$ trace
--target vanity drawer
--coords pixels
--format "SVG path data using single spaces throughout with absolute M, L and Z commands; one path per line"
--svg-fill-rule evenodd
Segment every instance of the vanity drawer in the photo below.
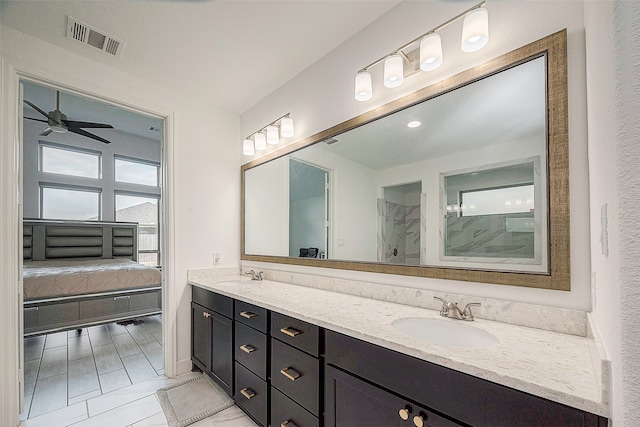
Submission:
M 320 350 L 320 334 L 319 327 L 308 323 L 276 312 L 271 312 L 271 336 L 276 338 L 306 352 L 315 356 L 319 356 Z
M 302 427 L 319 427 L 319 419 L 275 388 L 271 387 L 271 427 L 291 427 L 295 426 Z
M 204 307 L 230 318 L 233 318 L 233 299 L 201 288 L 197 286 L 192 286 L 192 301 L 197 303 Z
M 236 322 L 235 335 L 235 360 L 237 361 L 264 380 L 266 380 L 267 346 L 267 339 L 266 335 L 241 323 Z
M 320 364 L 319 360 L 303 352 L 272 338 L 271 343 L 271 384 L 292 399 L 312 413 L 317 416 L 319 415 L 319 394 L 320 374 Z
M 257 422 L 263 426 L 267 426 L 267 386 L 266 382 L 238 363 L 236 361 L 235 378 L 235 391 L 234 398 L 237 404 L 253 417 Z
M 267 323 L 268 313 L 266 309 L 241 301 L 235 301 L 234 319 L 253 328 L 262 332 L 267 333 Z

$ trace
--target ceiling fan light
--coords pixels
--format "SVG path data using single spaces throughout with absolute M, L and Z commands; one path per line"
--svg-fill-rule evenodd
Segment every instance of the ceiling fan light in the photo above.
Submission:
M 243 142 L 243 154 L 246 155 L 251 156 L 255 154 L 254 144 L 252 140 L 246 138 Z
M 54 125 L 49 125 L 49 127 L 53 132 L 60 133 L 66 133 L 68 129 L 67 128 L 67 127 L 63 125 L 53 124 Z
M 255 150 L 260 151 L 266 150 L 267 149 L 266 138 L 264 133 L 260 132 L 255 134 Z
M 480 50 L 487 44 L 489 39 L 488 16 L 488 11 L 484 8 L 479 8 L 472 11 L 466 15 L 463 21 L 463 25 L 461 47 L 462 51 L 467 52 L 474 52 Z
M 278 144 L 279 142 L 279 134 L 278 127 L 271 125 L 266 127 L 266 140 L 268 144 Z
M 294 135 L 294 123 L 292 118 L 290 117 L 284 117 L 281 121 L 280 125 L 280 130 L 281 136 L 286 138 L 293 137 Z
M 420 45 L 420 69 L 423 71 L 431 71 L 438 68 L 442 65 L 443 61 L 442 44 L 440 35 L 436 33 L 432 33 L 422 39 Z
M 355 81 L 355 99 L 358 101 L 366 101 L 372 99 L 372 83 L 371 74 L 366 71 L 361 71 L 356 74 Z
M 403 59 L 400 55 L 396 53 L 389 56 L 384 62 L 384 86 L 390 88 L 394 88 L 399 86 L 403 83 L 404 77 L 403 63 Z

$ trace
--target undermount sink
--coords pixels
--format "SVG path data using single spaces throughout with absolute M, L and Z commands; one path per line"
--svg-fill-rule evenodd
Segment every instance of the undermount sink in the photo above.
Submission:
M 497 337 L 485 331 L 469 325 L 463 321 L 451 319 L 409 318 L 403 318 L 392 322 L 392 326 L 399 331 L 411 337 L 426 341 L 432 344 L 475 349 L 492 347 L 501 343 Z

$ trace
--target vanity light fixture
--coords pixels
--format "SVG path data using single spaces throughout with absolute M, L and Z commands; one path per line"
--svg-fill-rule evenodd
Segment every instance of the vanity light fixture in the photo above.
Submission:
M 243 142 L 243 154 L 251 156 L 255 154 L 254 143 L 253 141 L 249 139 L 245 139 Z
M 256 133 L 254 137 L 255 145 L 255 150 L 260 151 L 266 150 L 267 147 L 265 134 L 261 131 L 257 133 Z
M 403 83 L 404 78 L 421 70 L 426 72 L 435 70 L 443 64 L 443 57 L 441 36 L 436 32 L 464 17 L 462 30 L 461 49 L 465 52 L 474 52 L 483 48 L 489 41 L 488 24 L 488 12 L 484 7 L 486 2 L 482 1 L 396 50 L 375 61 L 358 71 L 355 78 L 355 100 L 360 101 L 366 101 L 372 98 L 371 68 L 384 62 L 384 86 L 390 88 L 398 87 Z M 408 48 L 413 48 L 419 41 L 419 46 L 411 50 Z
M 254 156 L 256 151 L 262 151 L 267 149 L 267 144 L 274 145 L 278 144 L 280 140 L 280 136 L 287 138 L 294 136 L 294 125 L 293 120 L 290 116 L 290 112 L 273 121 L 244 139 L 243 144 L 243 155 Z

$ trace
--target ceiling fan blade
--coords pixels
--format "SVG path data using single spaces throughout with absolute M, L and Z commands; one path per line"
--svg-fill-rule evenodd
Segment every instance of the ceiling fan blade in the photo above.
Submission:
M 67 120 L 63 120 L 69 129 L 86 128 L 106 128 L 113 129 L 113 126 L 109 124 L 98 123 Z
M 40 133 L 40 136 L 46 136 L 53 132 L 53 130 L 49 127 L 47 127 L 44 131 Z
M 84 129 L 74 128 L 69 128 L 68 131 L 80 135 L 97 140 L 104 143 L 108 144 L 112 143 L 109 141 L 96 135 L 83 130 Z
M 49 119 L 53 119 L 49 116 L 49 114 L 45 112 L 41 109 L 29 101 L 27 100 L 23 100 L 24 102 L 40 113 Z
M 24 117 L 24 119 L 27 119 L 40 122 L 48 123 L 48 120 L 32 118 L 30 117 Z

